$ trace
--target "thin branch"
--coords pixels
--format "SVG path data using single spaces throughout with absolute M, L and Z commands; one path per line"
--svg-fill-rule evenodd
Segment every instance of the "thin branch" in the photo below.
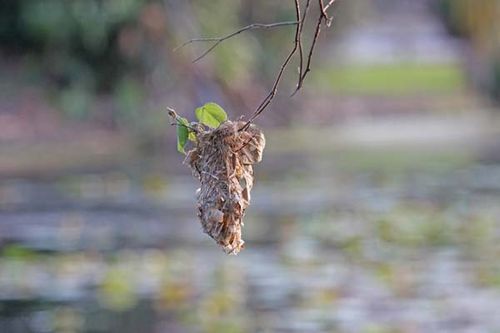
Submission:
M 296 52 L 298 48 L 299 38 L 300 33 L 299 28 L 299 24 L 297 24 L 295 34 L 294 47 L 290 52 L 281 66 L 272 88 L 268 95 L 264 99 L 246 123 L 238 130 L 241 131 L 247 129 L 250 125 L 266 108 L 274 98 L 277 92 L 277 89 L 282 77 L 283 73 L 293 56 Z M 296 18 L 299 23 L 301 19 L 300 4 L 299 0 L 294 0 L 296 12 Z
M 312 58 L 317 41 L 321 32 L 321 25 L 324 18 L 323 14 L 321 13 L 319 17 L 317 22 L 313 39 L 309 52 L 307 59 L 307 63 L 306 68 L 302 76 L 300 81 L 302 85 L 304 80 L 307 75 L 311 70 L 311 64 Z M 299 86 L 298 89 L 300 88 Z
M 324 20 L 325 20 L 327 28 L 328 27 L 330 27 L 332 20 L 333 19 L 329 17 L 326 11 L 326 9 L 324 5 L 323 0 L 319 0 L 319 3 L 321 15 Z M 334 1 L 332 2 L 331 0 L 329 4 L 333 4 L 333 3 L 336 0 L 332 0 Z
M 323 0 L 318 0 L 319 4 L 319 6 L 321 13 L 324 18 L 328 18 L 328 16 L 325 10 Z
M 167 107 L 167 110 L 169 115 L 174 121 L 175 122 L 169 124 L 173 126 L 175 125 L 184 127 L 194 132 L 194 133 L 198 133 L 198 130 L 192 127 L 181 122 L 181 117 L 177 115 L 177 114 L 173 108 Z
M 241 33 L 249 30 L 260 29 L 267 29 L 279 27 L 284 26 L 299 25 L 300 21 L 299 20 L 295 21 L 288 21 L 272 23 L 270 24 L 254 23 L 241 28 L 227 35 L 220 37 L 198 38 L 187 41 L 173 50 L 176 51 L 181 48 L 192 43 L 197 42 L 215 42 L 213 45 L 192 61 L 194 63 L 200 60 L 213 50 L 220 44 L 226 40 L 231 38 Z
M 236 153 L 240 151 L 248 145 L 257 135 L 258 134 L 255 134 L 251 136 L 240 148 L 233 152 Z
M 282 21 L 284 22 L 279 22 L 268 24 L 258 23 L 254 23 L 241 28 L 234 32 L 222 37 L 217 37 L 197 38 L 191 39 L 178 46 L 173 49 L 174 52 L 183 47 L 195 42 L 211 42 L 215 41 L 216 42 L 221 40 L 230 38 L 242 32 L 249 30 L 262 28 L 264 29 L 278 27 L 282 26 L 295 25 L 299 22 L 296 21 Z
M 293 94 L 292 93 L 292 97 L 300 88 L 299 88 L 302 84 L 302 79 L 301 81 L 303 71 L 304 57 L 303 53 L 302 38 L 302 33 L 305 21 L 307 17 L 307 13 L 310 5 L 311 0 L 307 0 L 302 18 L 299 23 L 298 29 L 299 29 L 298 43 L 299 55 L 299 71 L 298 69 L 299 75 L 297 87 L 297 88 Z
M 309 52 L 307 59 L 307 63 L 306 68 L 299 80 L 299 83 L 296 90 L 294 94 L 300 89 L 306 76 L 311 70 L 311 64 L 312 58 L 317 41 L 321 32 L 321 25 L 324 19 L 328 28 L 331 24 L 332 18 L 328 16 L 326 10 L 332 5 L 333 5 L 336 0 L 332 0 L 325 6 L 323 6 L 323 1 L 319 0 L 320 8 L 320 14 L 317 21 L 314 35 Z
M 336 0 L 330 0 L 330 2 L 325 6 L 324 7 L 324 8 L 325 13 L 329 8 L 329 7 L 333 5 Z
M 208 37 L 204 38 L 197 38 L 191 39 L 187 41 L 182 44 L 177 46 L 171 51 L 176 52 L 180 49 L 192 43 L 199 42 L 215 42 L 220 40 L 222 38 L 218 37 Z

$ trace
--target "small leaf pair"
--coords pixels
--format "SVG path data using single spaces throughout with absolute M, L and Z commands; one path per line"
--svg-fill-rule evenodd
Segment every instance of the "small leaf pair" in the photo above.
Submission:
M 227 115 L 223 108 L 214 102 L 210 102 L 200 107 L 196 108 L 195 113 L 196 117 L 200 123 L 211 128 L 217 128 L 222 123 L 227 120 Z M 186 153 L 184 148 L 188 140 L 196 142 L 196 137 L 194 127 L 196 128 L 197 123 L 190 124 L 188 120 L 184 117 L 176 116 L 177 128 L 177 150 L 185 155 Z

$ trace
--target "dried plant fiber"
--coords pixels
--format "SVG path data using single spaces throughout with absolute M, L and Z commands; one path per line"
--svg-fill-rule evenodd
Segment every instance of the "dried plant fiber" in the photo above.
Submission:
M 262 132 L 253 124 L 241 131 L 245 123 L 240 121 L 236 122 L 226 121 L 217 128 L 197 132 L 196 147 L 187 153 L 185 163 L 191 167 L 194 176 L 201 182 L 201 187 L 197 190 L 198 214 L 204 232 L 211 236 L 222 248 L 227 254 L 236 254 L 245 246 L 242 237 L 243 218 L 250 202 L 250 193 L 254 182 L 253 165 L 261 161 L 265 142 L 265 138 Z

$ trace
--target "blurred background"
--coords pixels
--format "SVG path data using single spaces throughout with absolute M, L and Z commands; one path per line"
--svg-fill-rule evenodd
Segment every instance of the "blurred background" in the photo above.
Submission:
M 263 162 L 256 166 L 256 182 L 244 229 L 246 249 L 237 256 L 226 256 L 202 230 L 196 216 L 195 190 L 198 186 L 176 150 L 175 129 L 170 126 L 165 110 L 168 105 L 193 121 L 195 108 L 209 101 L 220 103 L 232 118 L 250 114 L 269 90 L 280 65 L 293 43 L 293 26 L 243 33 L 223 44 L 197 64 L 190 63 L 208 44 L 193 44 L 172 53 L 173 48 L 191 38 L 223 35 L 247 24 L 294 20 L 293 1 L 230 0 L 5 0 L 0 5 L 0 333 L 35 332 L 220 332 L 355 332 L 378 333 L 453 332 L 500 332 L 500 61 L 500 0 L 338 0 L 332 11 L 334 28 L 323 31 L 304 89 L 291 98 L 297 79 L 296 62 L 290 66 L 275 102 L 256 121 L 268 138 Z

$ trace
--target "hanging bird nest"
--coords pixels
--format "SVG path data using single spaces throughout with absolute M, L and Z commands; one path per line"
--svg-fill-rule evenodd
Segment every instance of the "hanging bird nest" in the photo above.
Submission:
M 236 254 L 245 246 L 242 237 L 243 218 L 250 201 L 250 194 L 254 181 L 253 164 L 260 162 L 265 144 L 265 138 L 262 132 L 255 126 L 246 124 L 241 121 L 226 121 L 214 129 L 204 130 L 199 128 L 196 132 L 196 147 L 187 153 L 185 164 L 189 165 L 194 175 L 201 183 L 201 187 L 197 190 L 198 214 L 204 231 L 214 239 L 223 249 L 227 254 Z

